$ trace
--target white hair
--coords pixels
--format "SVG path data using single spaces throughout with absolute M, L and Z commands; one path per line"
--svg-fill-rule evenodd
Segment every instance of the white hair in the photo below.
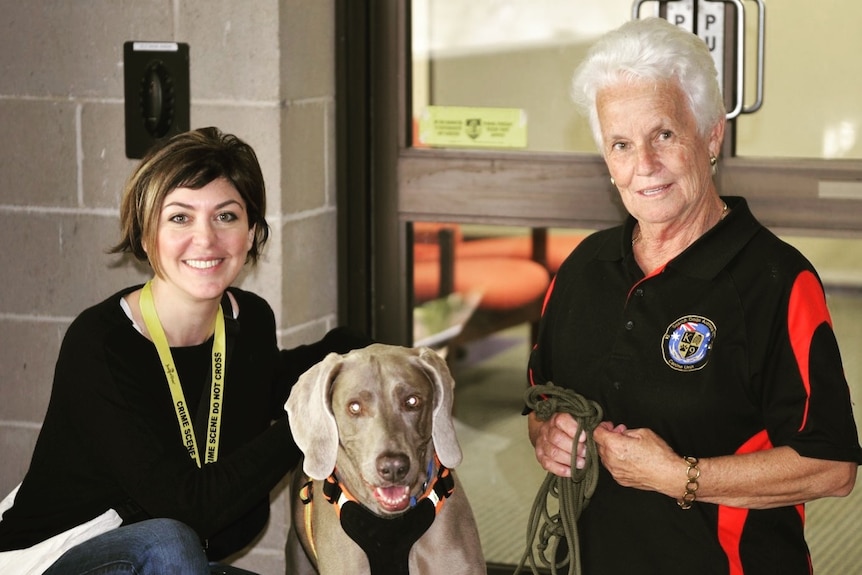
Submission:
M 587 116 L 597 145 L 601 148 L 601 133 L 596 105 L 596 96 L 602 89 L 627 81 L 651 80 L 658 81 L 675 80 L 686 97 L 700 133 L 705 136 L 726 113 L 714 63 L 706 43 L 697 36 L 660 18 L 652 17 L 630 21 L 602 36 L 591 48 L 586 58 L 576 70 L 572 86 L 572 97 L 582 112 Z

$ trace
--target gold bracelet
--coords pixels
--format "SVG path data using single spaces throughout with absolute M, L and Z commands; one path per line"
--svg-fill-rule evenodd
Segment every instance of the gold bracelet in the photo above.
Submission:
M 687 480 L 684 493 L 681 498 L 676 501 L 680 508 L 686 510 L 691 508 L 696 499 L 696 493 L 699 486 L 698 481 L 701 472 L 698 466 L 699 461 L 696 457 L 685 456 L 684 460 L 688 466 L 686 472 Z

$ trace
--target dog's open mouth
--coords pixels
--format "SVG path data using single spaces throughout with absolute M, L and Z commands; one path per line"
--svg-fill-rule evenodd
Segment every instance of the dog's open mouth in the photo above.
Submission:
M 404 510 L 410 505 L 410 488 L 407 486 L 397 486 L 379 487 L 374 489 L 374 496 L 382 508 L 389 512 L 399 512 Z

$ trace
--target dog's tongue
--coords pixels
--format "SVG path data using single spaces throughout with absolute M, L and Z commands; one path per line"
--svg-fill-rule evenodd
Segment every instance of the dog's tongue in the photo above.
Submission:
M 390 512 L 395 512 L 402 511 L 409 506 L 410 499 L 408 486 L 393 486 L 389 487 L 379 487 L 374 490 L 375 497 L 380 505 L 386 510 Z

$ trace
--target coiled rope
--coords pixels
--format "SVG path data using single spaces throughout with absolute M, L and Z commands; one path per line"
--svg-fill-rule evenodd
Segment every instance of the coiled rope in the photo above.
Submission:
M 524 396 L 526 405 L 534 411 L 538 420 L 547 421 L 554 413 L 561 412 L 571 414 L 578 424 L 578 432 L 573 442 L 571 465 L 571 478 L 564 478 L 548 473 L 537 493 L 531 512 L 527 530 L 527 544 L 525 552 L 514 574 L 518 575 L 528 561 L 533 575 L 538 575 L 537 567 L 550 568 L 552 575 L 558 575 L 558 569 L 568 566 L 568 575 L 581 575 L 579 540 L 577 530 L 577 521 L 594 492 L 598 478 L 598 453 L 593 437 L 593 431 L 602 420 L 603 412 L 600 405 L 568 389 L 549 384 L 533 386 L 527 389 Z M 576 469 L 578 438 L 582 430 L 586 435 L 586 463 L 583 469 Z M 563 538 L 568 542 L 567 556 L 558 562 L 557 550 Z M 552 498 L 557 500 L 557 505 L 552 505 Z

